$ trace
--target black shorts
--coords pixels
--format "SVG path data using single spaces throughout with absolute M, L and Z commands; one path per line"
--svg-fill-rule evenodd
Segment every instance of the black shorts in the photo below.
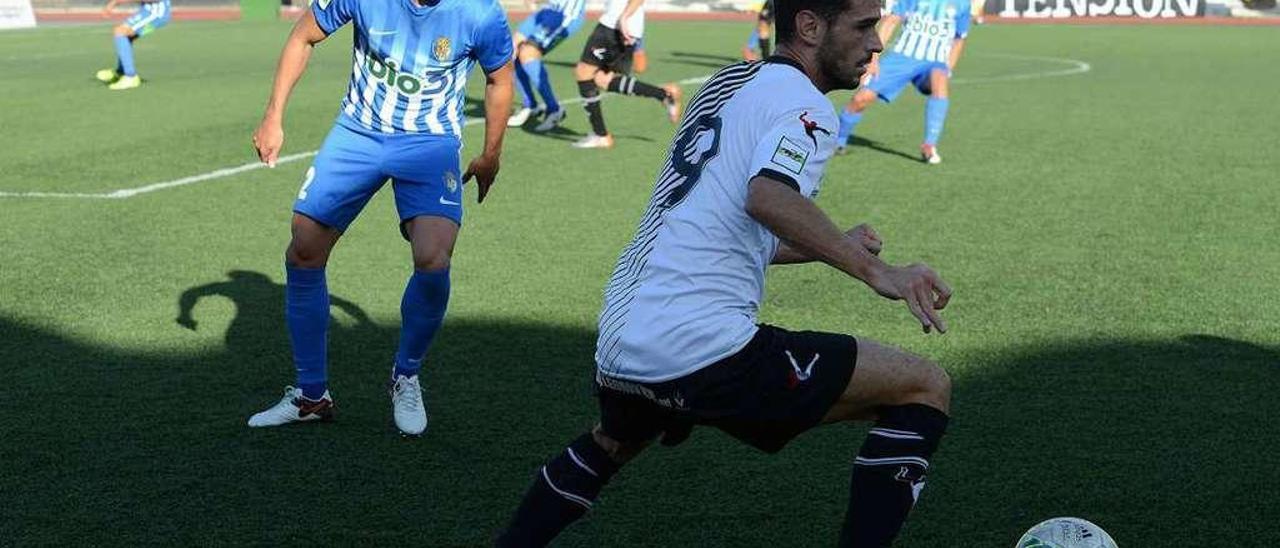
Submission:
M 625 73 L 629 71 L 634 45 L 629 46 L 625 44 L 620 31 L 606 27 L 602 24 L 597 24 L 586 43 L 580 58 L 580 62 L 595 66 L 605 71 Z
M 758 15 L 760 21 L 772 24 L 774 21 L 774 0 L 767 0 L 763 5 Z
M 685 438 L 695 424 L 715 427 L 752 446 L 769 453 L 777 452 L 798 435 L 818 425 L 844 392 L 855 369 L 857 354 L 857 341 L 851 336 L 816 332 L 792 332 L 763 324 L 751 341 L 738 353 L 686 376 L 659 383 L 639 383 L 596 374 L 603 433 L 620 442 L 650 441 L 661 435 L 666 444 L 677 443 Z

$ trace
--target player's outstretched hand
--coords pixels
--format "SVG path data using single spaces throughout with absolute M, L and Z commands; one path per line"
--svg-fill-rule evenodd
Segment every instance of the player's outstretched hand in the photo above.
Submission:
M 255 132 L 252 138 L 254 146 L 261 161 L 271 168 L 275 167 L 284 139 L 284 134 L 282 125 L 265 119 Z
M 911 312 L 920 322 L 925 333 L 935 329 L 940 333 L 945 333 L 947 328 L 938 311 L 946 307 L 953 291 L 934 271 L 924 264 L 912 264 L 904 267 L 890 267 L 876 282 L 872 287 L 881 295 L 888 298 L 904 300 Z
M 473 159 L 463 177 L 463 184 L 467 183 L 474 177 L 479 185 L 478 190 L 478 203 L 482 203 L 495 180 L 500 167 L 500 161 L 498 155 L 489 155 L 483 154 Z
M 619 20 L 618 25 L 618 30 L 623 40 L 624 45 L 631 46 L 635 44 L 637 40 L 631 33 L 626 20 Z
M 866 224 L 859 224 L 845 233 L 847 237 L 851 239 L 873 254 L 878 256 L 884 245 L 878 234 L 873 228 Z

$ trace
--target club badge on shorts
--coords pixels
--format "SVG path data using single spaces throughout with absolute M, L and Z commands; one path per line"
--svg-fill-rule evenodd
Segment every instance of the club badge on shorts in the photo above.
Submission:
M 455 193 L 458 188 L 458 183 L 457 176 L 451 171 L 446 171 L 444 174 L 444 178 L 446 187 L 449 193 Z

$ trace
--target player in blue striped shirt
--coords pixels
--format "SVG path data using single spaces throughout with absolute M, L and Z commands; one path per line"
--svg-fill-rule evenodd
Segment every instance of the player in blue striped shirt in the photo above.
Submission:
M 113 28 L 113 41 L 117 56 L 117 66 L 113 69 L 104 69 L 97 72 L 96 77 L 99 81 L 106 83 L 111 90 L 125 90 L 137 88 L 141 85 L 141 80 L 136 71 L 133 54 L 133 42 L 159 28 L 167 25 L 171 17 L 171 9 L 170 0 L 109 0 L 103 10 L 103 17 L 109 17 L 117 5 L 137 1 L 139 7 L 137 11 L 123 22 Z
M 971 3 L 967 0 L 899 0 L 880 24 L 880 38 L 886 45 L 900 23 L 903 28 L 902 36 L 869 69 L 870 79 L 864 88 L 857 92 L 841 114 L 838 136 L 839 153 L 843 153 L 847 143 L 864 112 L 877 98 L 891 103 L 909 82 L 929 98 L 926 103 L 924 140 L 920 150 L 922 159 L 930 165 L 942 162 L 937 148 L 949 107 L 949 80 L 963 50 L 971 22 Z
M 517 57 L 515 69 L 523 104 L 521 109 L 508 119 L 508 127 L 520 127 L 537 115 L 544 115 L 543 120 L 536 126 L 535 131 L 546 132 L 558 126 L 566 118 L 566 113 L 557 100 L 542 58 L 581 27 L 585 12 L 586 0 L 550 0 L 523 22 L 513 36 Z M 540 94 L 545 102 L 545 109 L 539 106 L 535 93 Z
M 462 185 L 474 176 L 482 202 L 496 176 L 513 86 L 512 47 L 506 15 L 497 0 L 316 0 L 295 26 L 283 49 L 265 116 L 253 138 L 261 161 L 274 166 L 284 140 L 282 119 L 290 92 L 304 71 L 313 46 L 349 22 L 353 24 L 353 70 L 335 125 L 306 175 L 293 207 L 292 239 L 286 252 L 286 314 L 298 381 L 274 407 L 250 417 L 249 426 L 270 426 L 330 418 L 333 402 L 327 388 L 327 334 L 329 303 L 325 267 L 334 246 L 360 211 L 389 178 L 392 182 L 402 235 L 410 242 L 414 268 L 401 302 L 402 328 L 390 380 L 394 421 L 404 435 L 421 435 L 427 424 L 418 375 L 423 359 L 444 317 L 450 291 L 450 257 L 462 219 Z M 484 149 L 463 174 L 459 169 L 466 77 L 477 62 L 486 73 Z

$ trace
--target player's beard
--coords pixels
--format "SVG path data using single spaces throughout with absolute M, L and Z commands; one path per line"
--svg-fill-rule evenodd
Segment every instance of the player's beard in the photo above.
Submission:
M 818 63 L 825 79 L 833 85 L 833 89 L 855 89 L 859 84 L 862 74 L 866 71 L 864 59 L 855 59 L 849 54 L 851 48 L 839 46 L 829 33 L 818 53 Z

